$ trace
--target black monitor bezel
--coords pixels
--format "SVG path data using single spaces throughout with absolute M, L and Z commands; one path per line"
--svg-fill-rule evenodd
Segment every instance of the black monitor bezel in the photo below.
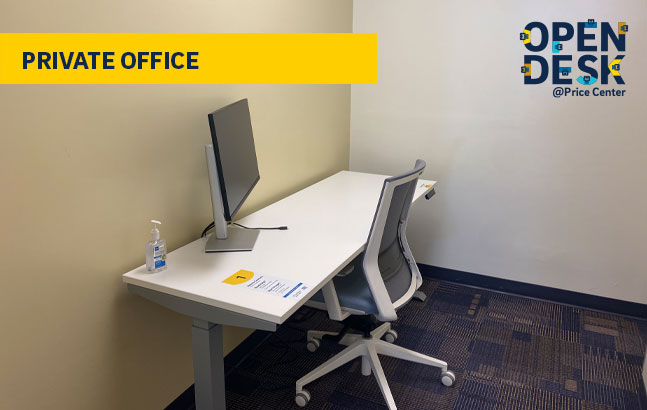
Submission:
M 236 214 L 247 199 L 249 195 L 260 179 L 260 171 L 249 189 L 238 204 L 236 208 L 231 213 L 227 198 L 226 187 L 218 143 L 213 115 L 221 110 L 226 109 L 234 105 L 244 102 L 247 107 L 248 115 L 251 123 L 251 115 L 249 111 L 249 107 L 248 100 L 245 98 L 230 104 L 208 114 L 212 143 L 215 157 L 220 189 L 220 193 L 222 200 L 225 220 L 230 223 Z M 256 154 L 255 140 L 254 142 L 254 150 L 257 161 L 257 169 L 258 167 L 258 157 Z M 253 138 L 253 126 L 252 129 L 252 140 Z

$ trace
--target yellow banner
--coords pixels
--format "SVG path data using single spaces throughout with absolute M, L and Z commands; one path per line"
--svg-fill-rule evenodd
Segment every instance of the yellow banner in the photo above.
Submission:
M 124 33 L 0 33 L 0 84 L 360 84 L 377 83 L 377 35 L 373 33 Z

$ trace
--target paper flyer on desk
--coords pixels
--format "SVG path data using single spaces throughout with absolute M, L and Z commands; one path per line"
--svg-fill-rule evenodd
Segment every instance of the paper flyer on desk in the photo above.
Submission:
M 243 286 L 247 289 L 280 297 L 287 299 L 301 299 L 311 287 L 303 283 L 284 279 L 267 275 L 260 274 L 256 274 L 250 271 L 241 270 L 222 281 L 225 283 L 237 286 Z

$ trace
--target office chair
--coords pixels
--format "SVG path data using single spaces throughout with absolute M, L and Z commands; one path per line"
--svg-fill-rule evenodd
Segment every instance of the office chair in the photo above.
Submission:
M 308 331 L 307 349 L 312 352 L 316 351 L 323 338 L 330 338 L 348 347 L 297 381 L 295 401 L 298 406 L 305 407 L 312 397 L 304 386 L 354 359 L 361 357 L 361 372 L 365 377 L 373 373 L 390 410 L 395 410 L 396 406 L 378 356 L 379 354 L 441 368 L 441 381 L 446 386 L 452 386 L 456 379 L 454 373 L 447 369 L 447 363 L 393 344 L 397 338 L 397 332 L 391 328 L 390 322 L 397 319 L 396 310 L 410 301 L 421 284 L 422 279 L 406 240 L 406 224 L 417 182 L 426 165 L 425 161 L 417 160 L 414 169 L 401 175 L 387 178 L 384 182 L 364 252 L 357 257 L 312 298 L 308 305 L 328 310 L 330 318 L 343 322 L 344 327 L 340 332 Z M 357 329 L 361 334 L 349 332 Z

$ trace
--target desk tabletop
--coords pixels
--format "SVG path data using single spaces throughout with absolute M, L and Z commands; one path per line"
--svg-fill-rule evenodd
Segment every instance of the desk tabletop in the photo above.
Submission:
M 201 238 L 167 254 L 167 269 L 158 273 L 148 273 L 143 265 L 123 275 L 123 282 L 279 324 L 283 322 L 364 249 L 384 181 L 387 176 L 346 171 L 342 171 L 291 195 L 238 221 L 248 226 L 276 226 L 287 225 L 289 229 L 284 231 L 262 230 L 252 252 L 204 253 L 206 238 Z M 225 283 L 222 281 L 241 270 L 244 270 L 305 284 L 311 287 L 302 299 L 284 298 Z M 414 202 L 433 188 L 435 181 L 419 180 L 414 196 Z

